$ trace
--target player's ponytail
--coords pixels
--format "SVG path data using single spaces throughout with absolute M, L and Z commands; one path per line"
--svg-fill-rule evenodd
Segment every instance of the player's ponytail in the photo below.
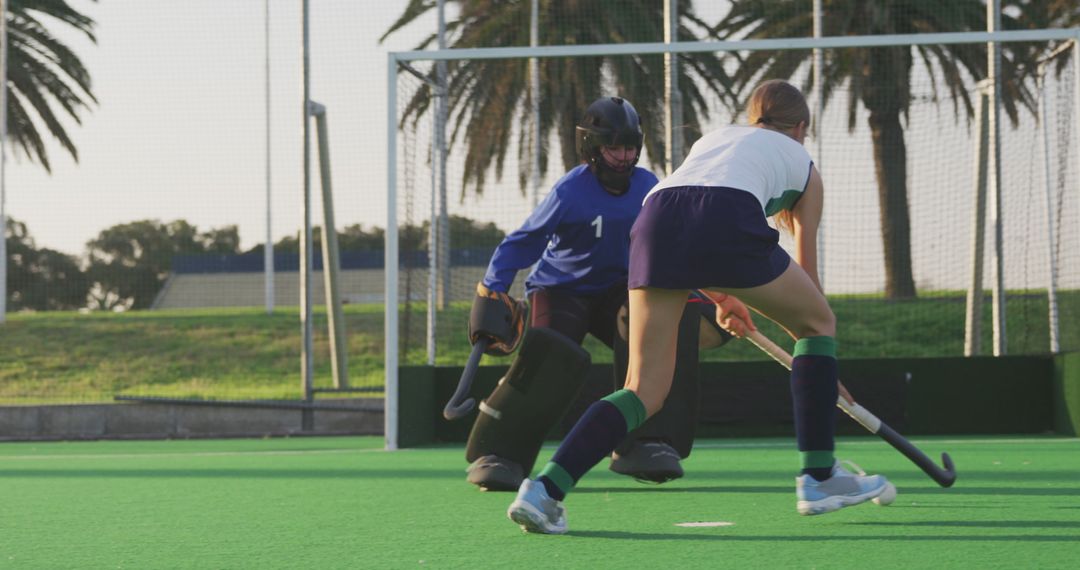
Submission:
M 788 131 L 803 123 L 809 126 L 810 116 L 810 111 L 804 96 L 796 87 L 782 80 L 768 80 L 756 87 L 750 97 L 747 107 L 748 120 L 751 125 L 760 125 L 781 131 Z
M 794 214 L 789 210 L 782 210 L 773 215 L 773 218 L 777 228 L 786 232 L 790 235 L 794 236 Z

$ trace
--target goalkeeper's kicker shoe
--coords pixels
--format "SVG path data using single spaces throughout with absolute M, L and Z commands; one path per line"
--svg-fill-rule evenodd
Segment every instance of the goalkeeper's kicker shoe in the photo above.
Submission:
M 515 499 L 508 508 L 507 515 L 512 521 L 520 525 L 524 532 L 552 534 L 562 534 L 567 532 L 567 525 L 564 507 L 561 502 L 551 498 L 541 482 L 527 479 L 522 484 Z
M 625 454 L 613 453 L 609 469 L 613 472 L 633 477 L 640 482 L 663 483 L 680 478 L 684 475 L 678 452 L 665 442 L 655 440 L 637 441 Z
M 880 475 L 868 475 L 854 463 L 844 461 L 858 473 L 853 473 L 847 470 L 837 461 L 833 468 L 832 477 L 823 481 L 818 481 L 809 475 L 805 474 L 796 477 L 797 511 L 802 515 L 815 515 L 827 513 L 870 500 L 883 493 L 888 485 L 887 479 Z
M 466 468 L 468 482 L 477 486 L 483 491 L 515 491 L 519 489 L 524 478 L 523 469 L 521 465 L 513 461 L 494 455 L 487 455 L 477 459 Z

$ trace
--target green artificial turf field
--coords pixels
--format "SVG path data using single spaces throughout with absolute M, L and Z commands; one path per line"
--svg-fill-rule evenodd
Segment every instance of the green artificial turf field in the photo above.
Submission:
M 525 535 L 504 516 L 511 494 L 481 493 L 465 483 L 463 451 L 460 446 L 384 452 L 378 437 L 128 442 L 7 443 L 0 445 L 0 567 L 11 568 L 880 568 L 1072 568 L 1080 558 L 1080 440 L 1044 437 L 919 439 L 915 442 L 933 458 L 948 450 L 960 474 L 953 489 L 940 488 L 894 450 L 877 438 L 841 438 L 837 456 L 854 460 L 869 471 L 886 474 L 900 489 L 896 502 L 887 508 L 868 503 L 819 517 L 800 517 L 794 511 L 793 475 L 797 459 L 791 440 L 702 440 L 686 464 L 686 478 L 660 487 L 640 484 L 599 467 L 567 499 L 570 533 L 565 536 Z M 678 527 L 678 523 L 723 523 L 723 527 Z M 554 451 L 546 446 L 542 461 Z

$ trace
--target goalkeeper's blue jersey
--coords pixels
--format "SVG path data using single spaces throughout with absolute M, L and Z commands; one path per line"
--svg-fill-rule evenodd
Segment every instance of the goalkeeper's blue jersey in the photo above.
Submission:
M 488 266 L 483 282 L 490 290 L 507 292 L 518 271 L 536 265 L 526 279 L 526 293 L 543 288 L 555 288 L 585 295 L 603 291 L 627 279 L 630 230 L 641 208 L 644 197 L 657 182 L 656 176 L 644 168 L 634 167 L 629 190 L 619 197 L 607 192 L 585 164 L 571 170 L 558 181 L 521 227 L 506 236 L 497 248 Z

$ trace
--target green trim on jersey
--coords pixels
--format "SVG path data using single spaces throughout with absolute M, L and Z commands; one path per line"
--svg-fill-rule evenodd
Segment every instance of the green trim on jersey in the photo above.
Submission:
M 784 191 L 780 197 L 770 199 L 765 206 L 765 216 L 771 216 L 783 210 L 790 210 L 804 193 L 800 190 L 789 189 Z

